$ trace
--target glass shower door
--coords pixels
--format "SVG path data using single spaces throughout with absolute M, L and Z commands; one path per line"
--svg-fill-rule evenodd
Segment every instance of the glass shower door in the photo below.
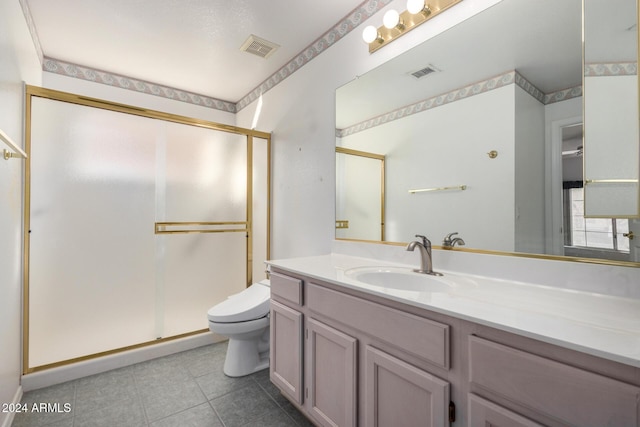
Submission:
M 166 140 L 159 144 L 156 217 L 158 222 L 168 223 L 157 235 L 157 258 L 159 263 L 158 288 L 162 296 L 160 300 L 159 336 L 171 336 L 208 328 L 207 310 L 231 294 L 241 292 L 246 286 L 248 225 L 246 221 L 247 211 L 247 136 L 210 130 L 176 123 L 164 122 Z
M 203 126 L 164 120 L 36 96 L 30 98 L 30 159 L 27 168 L 27 222 L 30 231 L 26 240 L 28 273 L 25 277 L 25 373 L 153 342 L 160 338 L 169 338 L 208 330 L 207 309 L 244 289 L 252 277 L 252 212 L 254 207 L 268 216 L 268 195 L 251 201 L 256 179 L 265 179 L 258 187 L 268 190 L 268 165 L 256 167 L 255 162 L 268 161 L 268 149 L 253 140 L 253 136 Z M 259 233 L 260 246 L 267 248 L 268 221 L 260 221 Z
M 35 97 L 32 103 L 32 116 L 37 118 L 37 125 L 31 126 L 30 181 L 30 229 L 28 331 L 28 366 L 41 366 L 155 339 L 155 238 L 151 224 L 155 218 L 155 137 L 158 123 L 152 120 L 140 121 L 138 117 Z

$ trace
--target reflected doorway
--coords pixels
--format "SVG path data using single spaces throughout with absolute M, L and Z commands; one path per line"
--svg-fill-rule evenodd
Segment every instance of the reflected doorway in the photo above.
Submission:
M 385 156 L 373 153 L 336 147 L 336 238 L 362 240 L 385 241 Z

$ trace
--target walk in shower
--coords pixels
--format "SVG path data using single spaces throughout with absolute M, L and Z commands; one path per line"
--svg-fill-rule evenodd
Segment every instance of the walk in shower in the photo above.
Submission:
M 29 156 L 26 166 L 25 208 L 24 374 L 147 344 L 207 331 L 207 309 L 265 276 L 263 262 L 269 256 L 270 134 L 97 100 L 61 92 L 28 86 L 26 102 L 26 146 Z

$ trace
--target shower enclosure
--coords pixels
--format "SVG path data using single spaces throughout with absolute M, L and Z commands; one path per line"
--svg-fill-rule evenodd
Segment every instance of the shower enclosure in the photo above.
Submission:
M 269 256 L 270 134 L 91 99 L 66 93 L 27 86 L 26 145 L 30 157 L 26 166 L 25 204 L 24 373 L 31 372 L 157 342 L 207 331 L 207 309 L 265 276 L 262 262 Z

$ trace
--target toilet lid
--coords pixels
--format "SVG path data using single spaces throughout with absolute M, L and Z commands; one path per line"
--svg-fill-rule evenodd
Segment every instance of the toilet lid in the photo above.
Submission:
M 265 316 L 269 313 L 270 301 L 270 289 L 268 281 L 261 282 L 252 284 L 251 286 L 239 293 L 230 296 L 224 301 L 216 305 L 208 310 L 208 320 L 212 322 L 223 323 L 228 323 L 246 321 L 257 319 Z

